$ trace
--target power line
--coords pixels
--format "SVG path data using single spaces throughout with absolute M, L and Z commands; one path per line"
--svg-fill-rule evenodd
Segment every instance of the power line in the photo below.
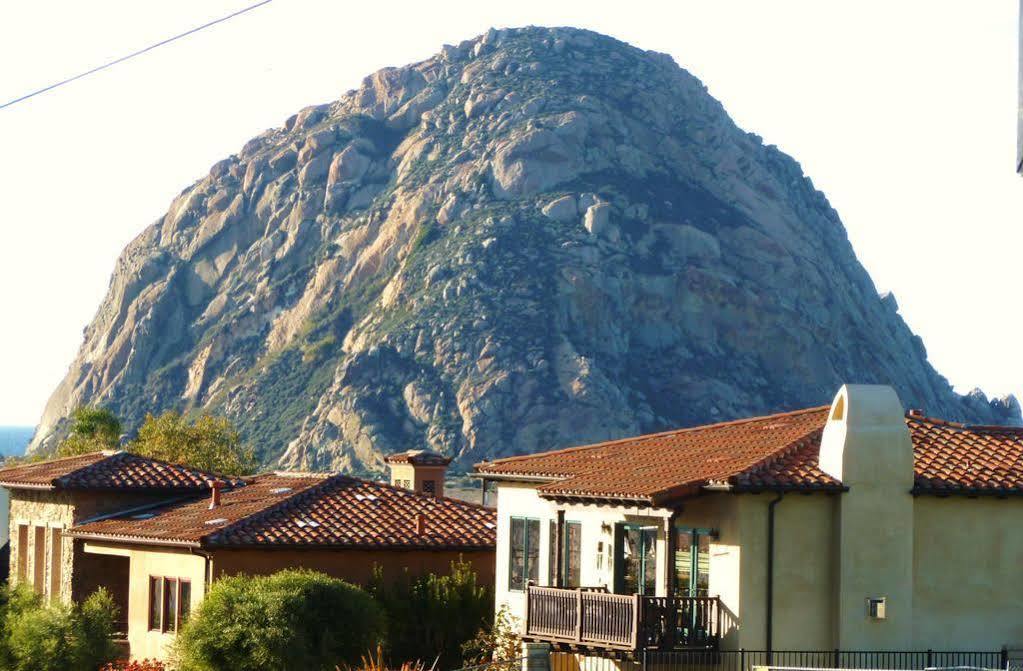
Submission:
M 4 103 L 0 107 L 2 109 L 90 75 L 146 53 L 157 48 L 233 18 L 267 4 L 273 0 L 261 0 L 261 1 L 225 16 L 196 27 L 139 50 L 93 68 L 89 70 L 50 85 Z

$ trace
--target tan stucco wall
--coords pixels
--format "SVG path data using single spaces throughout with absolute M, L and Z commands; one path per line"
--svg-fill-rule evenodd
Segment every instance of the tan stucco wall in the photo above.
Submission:
M 265 575 L 289 568 L 305 568 L 318 571 L 360 585 L 368 584 L 375 567 L 380 567 L 386 580 L 388 576 L 398 577 L 407 569 L 412 576 L 430 573 L 445 575 L 450 572 L 451 564 L 461 559 L 471 564 L 481 584 L 490 586 L 494 584 L 494 554 L 492 550 L 466 552 L 448 551 L 372 551 L 350 550 L 297 551 L 279 550 L 217 550 L 212 553 L 214 577 L 243 573 L 250 575 Z
M 89 542 L 85 544 L 85 552 L 128 557 L 130 562 L 130 589 L 128 601 L 128 642 L 131 656 L 136 659 L 167 659 L 174 639 L 174 634 L 149 630 L 149 576 L 184 579 L 191 581 L 191 611 L 195 611 L 205 595 L 206 560 L 201 556 L 192 554 L 185 550 L 170 548 L 151 548 Z
M 915 549 L 913 566 L 914 618 L 913 637 L 916 648 L 991 650 L 1006 645 L 1018 647 L 1023 643 L 1023 498 L 1002 499 L 951 497 L 918 497 L 914 502 L 915 521 L 914 530 Z
M 775 507 L 775 536 L 773 630 L 773 649 L 832 649 L 834 645 L 834 582 L 835 574 L 834 523 L 838 500 L 837 496 L 824 494 L 801 495 L 789 493 Z M 724 640 L 725 648 L 765 649 L 766 645 L 767 596 L 768 509 L 775 493 L 733 496 L 734 515 L 723 517 L 722 541 L 736 538 L 740 557 L 738 577 L 732 572 L 719 577 L 714 576 L 715 564 L 711 568 L 712 593 L 720 594 L 737 621 L 738 633 Z
M 423 494 L 423 483 L 429 479 L 435 482 L 435 495 L 444 496 L 445 475 L 447 470 L 447 466 L 416 466 L 412 464 L 398 464 L 389 464 L 391 471 L 390 481 L 392 485 L 399 486 L 398 482 L 406 480 L 410 482 L 412 491 Z
M 912 642 L 915 617 L 913 599 L 914 512 L 911 491 L 914 483 L 913 466 L 913 447 L 905 421 L 903 406 L 892 387 L 876 385 L 844 385 L 837 394 L 821 439 L 820 460 L 821 469 L 838 479 L 850 489 L 840 497 L 836 530 L 836 577 L 835 646 L 843 649 L 905 650 Z M 875 619 L 868 616 L 867 601 L 870 597 L 887 599 L 885 619 Z

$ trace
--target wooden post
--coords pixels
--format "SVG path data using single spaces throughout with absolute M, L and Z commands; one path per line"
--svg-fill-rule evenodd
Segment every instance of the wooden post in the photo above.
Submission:
M 564 569 L 565 560 L 564 556 L 565 538 L 565 510 L 557 510 L 556 517 L 555 538 L 551 540 L 555 543 L 555 550 L 554 554 L 555 568 L 554 574 L 555 578 L 555 587 L 559 588 L 564 587 L 565 582 Z
M 582 600 L 583 594 L 583 590 L 575 590 L 576 600 L 576 642 L 582 642 L 583 615 L 583 605 Z
M 641 630 L 642 608 L 642 596 L 638 594 L 633 594 L 633 616 L 631 636 L 631 646 L 633 650 L 639 649 L 639 634 Z
M 666 552 L 665 553 L 665 574 L 664 579 L 665 591 L 665 595 L 669 600 L 673 599 L 676 593 L 676 573 L 675 569 L 677 536 L 676 522 L 679 512 L 678 510 L 674 510 L 669 517 L 664 519 L 664 531 Z

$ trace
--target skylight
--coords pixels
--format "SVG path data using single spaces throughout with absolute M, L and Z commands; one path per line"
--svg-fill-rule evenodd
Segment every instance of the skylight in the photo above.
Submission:
M 144 513 L 133 515 L 130 517 L 135 520 L 143 520 L 150 519 L 156 516 L 156 513 Z
M 288 493 L 292 491 L 292 487 L 279 487 L 270 490 L 270 493 L 275 494 L 283 494 Z
M 206 525 L 210 525 L 210 526 L 222 524 L 228 522 L 227 518 L 216 518 L 214 519 L 208 520 L 203 523 Z
M 300 519 L 296 520 L 296 524 L 301 528 L 309 527 L 310 528 L 316 528 L 320 526 L 320 523 L 314 520 Z

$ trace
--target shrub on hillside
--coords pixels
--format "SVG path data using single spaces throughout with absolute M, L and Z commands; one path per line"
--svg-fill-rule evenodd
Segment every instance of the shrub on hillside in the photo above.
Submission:
M 216 581 L 202 603 L 178 635 L 175 653 L 176 667 L 181 671 L 332 671 L 338 665 L 354 663 L 383 639 L 385 628 L 383 613 L 377 603 L 361 588 L 323 574 L 306 570 L 285 570 L 269 576 L 232 576 Z
M 394 660 L 411 660 L 422 659 L 429 665 L 439 656 L 438 668 L 458 668 L 462 658 L 462 646 L 490 621 L 493 613 L 493 591 L 477 582 L 477 577 L 470 564 L 461 560 L 451 563 L 451 574 L 440 576 L 433 574 L 412 577 L 407 571 L 396 578 L 384 575 L 379 568 L 375 569 L 370 591 L 384 608 L 388 619 L 388 644 L 390 658 Z
M 0 596 L 0 668 L 16 671 L 93 671 L 114 657 L 115 650 L 111 640 L 116 616 L 116 607 L 108 592 L 101 589 L 88 598 L 81 606 L 49 605 L 43 603 L 41 598 L 25 586 L 15 588 L 5 588 Z

